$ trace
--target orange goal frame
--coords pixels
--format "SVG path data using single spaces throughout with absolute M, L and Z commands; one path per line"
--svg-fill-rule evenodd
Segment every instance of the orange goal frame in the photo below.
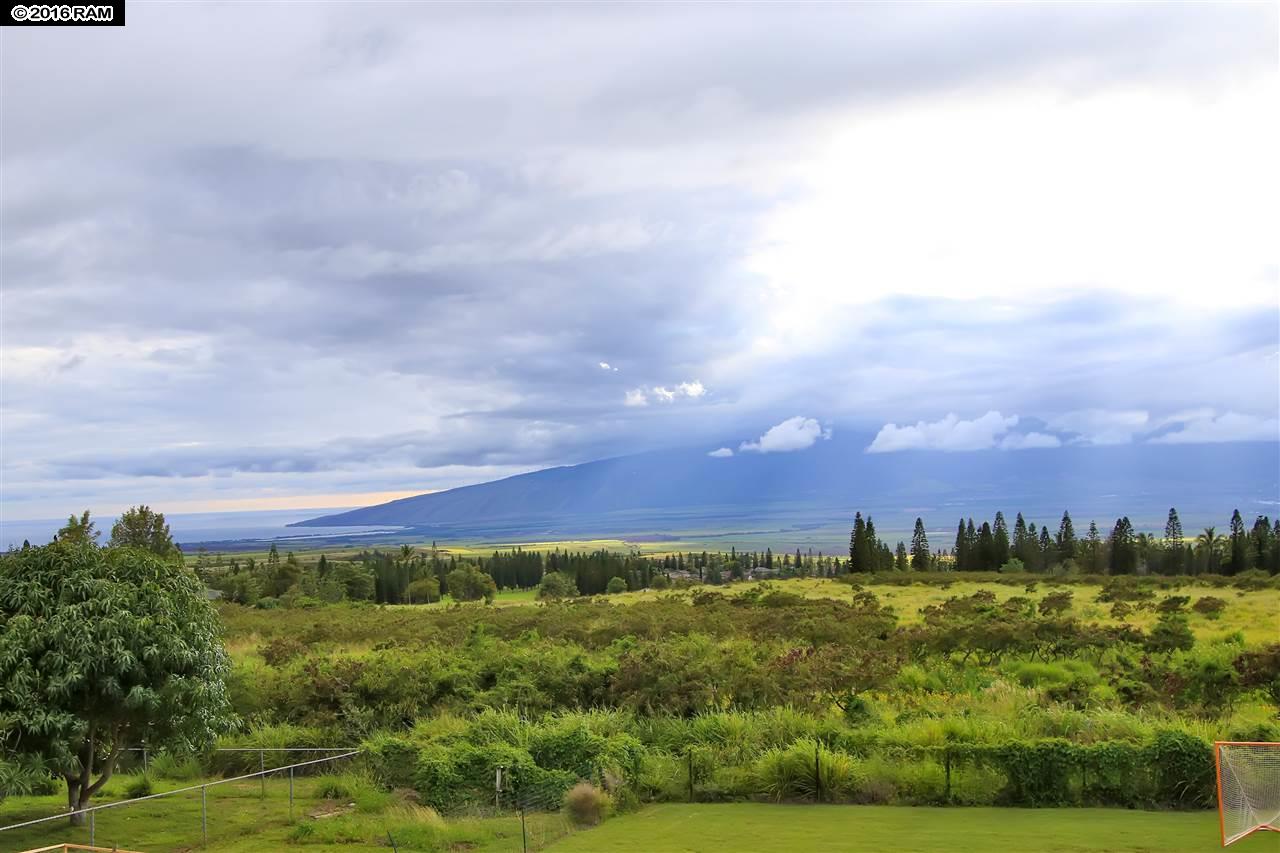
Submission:
M 1215 790 L 1218 806 L 1220 833 L 1220 840 L 1223 848 L 1259 831 L 1280 832 L 1280 826 L 1274 826 L 1270 824 L 1262 824 L 1250 830 L 1244 834 L 1228 842 L 1225 831 L 1225 818 L 1223 807 L 1222 773 L 1221 768 L 1221 746 L 1270 746 L 1280 750 L 1280 743 L 1276 742 L 1254 741 L 1215 741 L 1213 746 L 1215 773 Z

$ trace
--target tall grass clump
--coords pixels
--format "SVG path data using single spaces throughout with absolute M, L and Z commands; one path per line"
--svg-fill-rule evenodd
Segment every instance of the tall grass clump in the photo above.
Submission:
M 579 826 L 595 826 L 604 820 L 612 805 L 611 796 L 590 783 L 580 782 L 567 791 L 564 798 L 564 810 L 572 822 Z
M 786 748 L 773 748 L 762 753 L 755 763 L 754 774 L 757 791 L 777 801 L 794 799 L 827 800 L 847 799 L 857 786 L 854 759 L 844 753 L 831 750 L 816 740 L 806 738 L 796 741 Z

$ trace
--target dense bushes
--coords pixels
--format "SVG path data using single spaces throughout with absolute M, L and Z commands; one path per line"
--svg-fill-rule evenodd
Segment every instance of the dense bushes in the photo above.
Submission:
M 1163 581 L 1120 579 L 1104 595 L 1136 613 L 1132 624 L 1096 622 L 1108 607 L 1040 575 L 1036 586 L 931 599 L 918 615 L 893 613 L 869 585 L 842 589 L 843 600 L 805 598 L 783 584 L 760 585 L 736 596 L 703 589 L 621 606 L 578 599 L 550 606 L 441 608 L 433 611 L 337 606 L 317 611 L 225 609 L 233 639 L 242 648 L 230 684 L 235 707 L 249 729 L 222 744 L 249 748 L 363 743 L 362 765 L 385 789 L 412 789 L 422 803 L 445 812 L 493 808 L 500 770 L 499 804 L 562 809 L 566 792 L 582 781 L 608 793 L 618 807 L 643 800 L 817 800 L 860 803 L 1199 807 L 1212 793 L 1211 740 L 1223 737 L 1275 738 L 1273 702 L 1280 701 L 1280 647 L 1247 647 L 1240 634 L 1203 632 L 1205 610 L 1179 596 L 1154 594 Z M 220 773 L 254 768 L 255 753 L 202 757 Z

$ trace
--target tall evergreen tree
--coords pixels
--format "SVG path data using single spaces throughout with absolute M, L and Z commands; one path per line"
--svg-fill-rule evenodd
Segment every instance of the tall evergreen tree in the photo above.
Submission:
M 904 542 L 899 541 L 896 548 L 894 566 L 895 570 L 906 572 L 909 568 L 908 553 Z
M 1273 523 L 1273 527 L 1270 556 L 1270 562 L 1268 568 L 1269 572 L 1273 575 L 1280 574 L 1280 515 L 1279 513 Z
M 1257 569 L 1267 571 L 1270 565 L 1271 548 L 1270 521 L 1266 516 L 1258 515 L 1249 534 L 1249 544 L 1252 566 Z
M 1010 559 L 1011 553 L 1009 534 L 1005 518 L 1000 510 L 996 512 L 993 531 L 995 551 L 994 562 L 996 568 L 1004 565 Z
M 1046 526 L 1042 525 L 1038 545 L 1038 552 L 1037 569 L 1042 570 L 1047 569 L 1053 552 L 1053 541 Z
M 1132 525 L 1126 516 L 1118 519 L 1113 529 L 1110 539 L 1110 569 L 1113 574 L 1131 574 L 1136 571 L 1137 563 L 1137 548 Z
M 978 533 L 977 557 L 977 568 L 981 571 L 988 571 L 996 568 L 995 555 L 995 545 L 994 538 L 990 524 L 984 521 Z
M 911 552 L 911 567 L 918 571 L 926 571 L 930 564 L 930 551 L 928 538 L 923 521 L 918 517 L 915 522 L 915 526 L 912 538 Z
M 851 572 L 863 572 L 866 568 L 860 565 L 859 554 L 861 544 L 865 534 L 865 524 L 859 511 L 855 513 L 854 525 L 850 533 L 849 556 L 848 567 Z
M 965 520 L 962 517 L 959 522 L 954 549 L 954 566 L 957 571 L 963 571 L 967 570 L 968 554 L 968 540 L 966 534 Z
M 854 527 L 851 533 L 850 544 L 850 553 L 849 568 L 851 572 L 865 572 L 870 570 L 866 560 L 866 522 L 862 519 L 861 512 L 856 512 L 855 517 Z
M 1176 509 L 1171 507 L 1167 519 L 1164 536 L 1164 554 L 1165 560 L 1164 571 L 1169 574 L 1183 574 L 1186 570 L 1186 550 L 1184 540 L 1183 528 Z
M 872 518 L 868 514 L 866 525 L 866 530 L 864 542 L 865 550 L 864 563 L 869 571 L 875 571 L 892 564 L 891 560 L 882 560 L 882 548 L 877 536 Z M 886 546 L 883 550 L 887 550 Z
M 1233 513 L 1230 523 L 1230 555 L 1228 565 L 1228 575 L 1235 575 L 1249 569 L 1249 549 L 1244 522 L 1237 508 Z
M 1103 568 L 1103 544 L 1095 521 L 1091 520 L 1085 545 L 1086 563 L 1086 571 L 1095 574 L 1101 573 Z
M 1064 511 L 1055 541 L 1058 560 L 1064 562 L 1074 559 L 1076 548 L 1076 538 L 1072 521 L 1068 512 Z

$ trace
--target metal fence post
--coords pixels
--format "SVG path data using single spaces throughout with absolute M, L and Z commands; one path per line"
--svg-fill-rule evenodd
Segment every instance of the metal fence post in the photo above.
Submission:
M 293 822 L 294 800 L 294 770 L 292 765 L 289 770 L 289 821 Z
M 265 800 L 265 763 L 264 750 L 259 749 L 260 763 L 260 770 L 261 774 L 260 779 L 261 787 L 260 798 Z
M 95 822 L 95 811 L 89 811 L 89 842 L 91 847 L 95 846 L 96 827 Z
M 143 746 L 142 751 L 143 763 L 144 775 L 147 775 L 148 771 L 148 750 L 146 746 Z
M 207 786 L 201 786 L 202 826 L 202 834 L 203 842 L 206 846 L 208 842 L 207 821 Z
M 952 761 L 950 748 L 944 748 L 943 757 L 944 755 L 945 785 L 944 801 L 950 805 L 951 799 L 951 787 Z
M 823 792 L 821 775 L 820 754 L 820 746 L 815 743 L 815 785 L 817 802 L 821 803 L 823 800 Z
M 694 800 L 694 773 L 693 754 L 692 749 L 688 749 L 687 753 L 688 765 L 688 800 L 691 804 Z

